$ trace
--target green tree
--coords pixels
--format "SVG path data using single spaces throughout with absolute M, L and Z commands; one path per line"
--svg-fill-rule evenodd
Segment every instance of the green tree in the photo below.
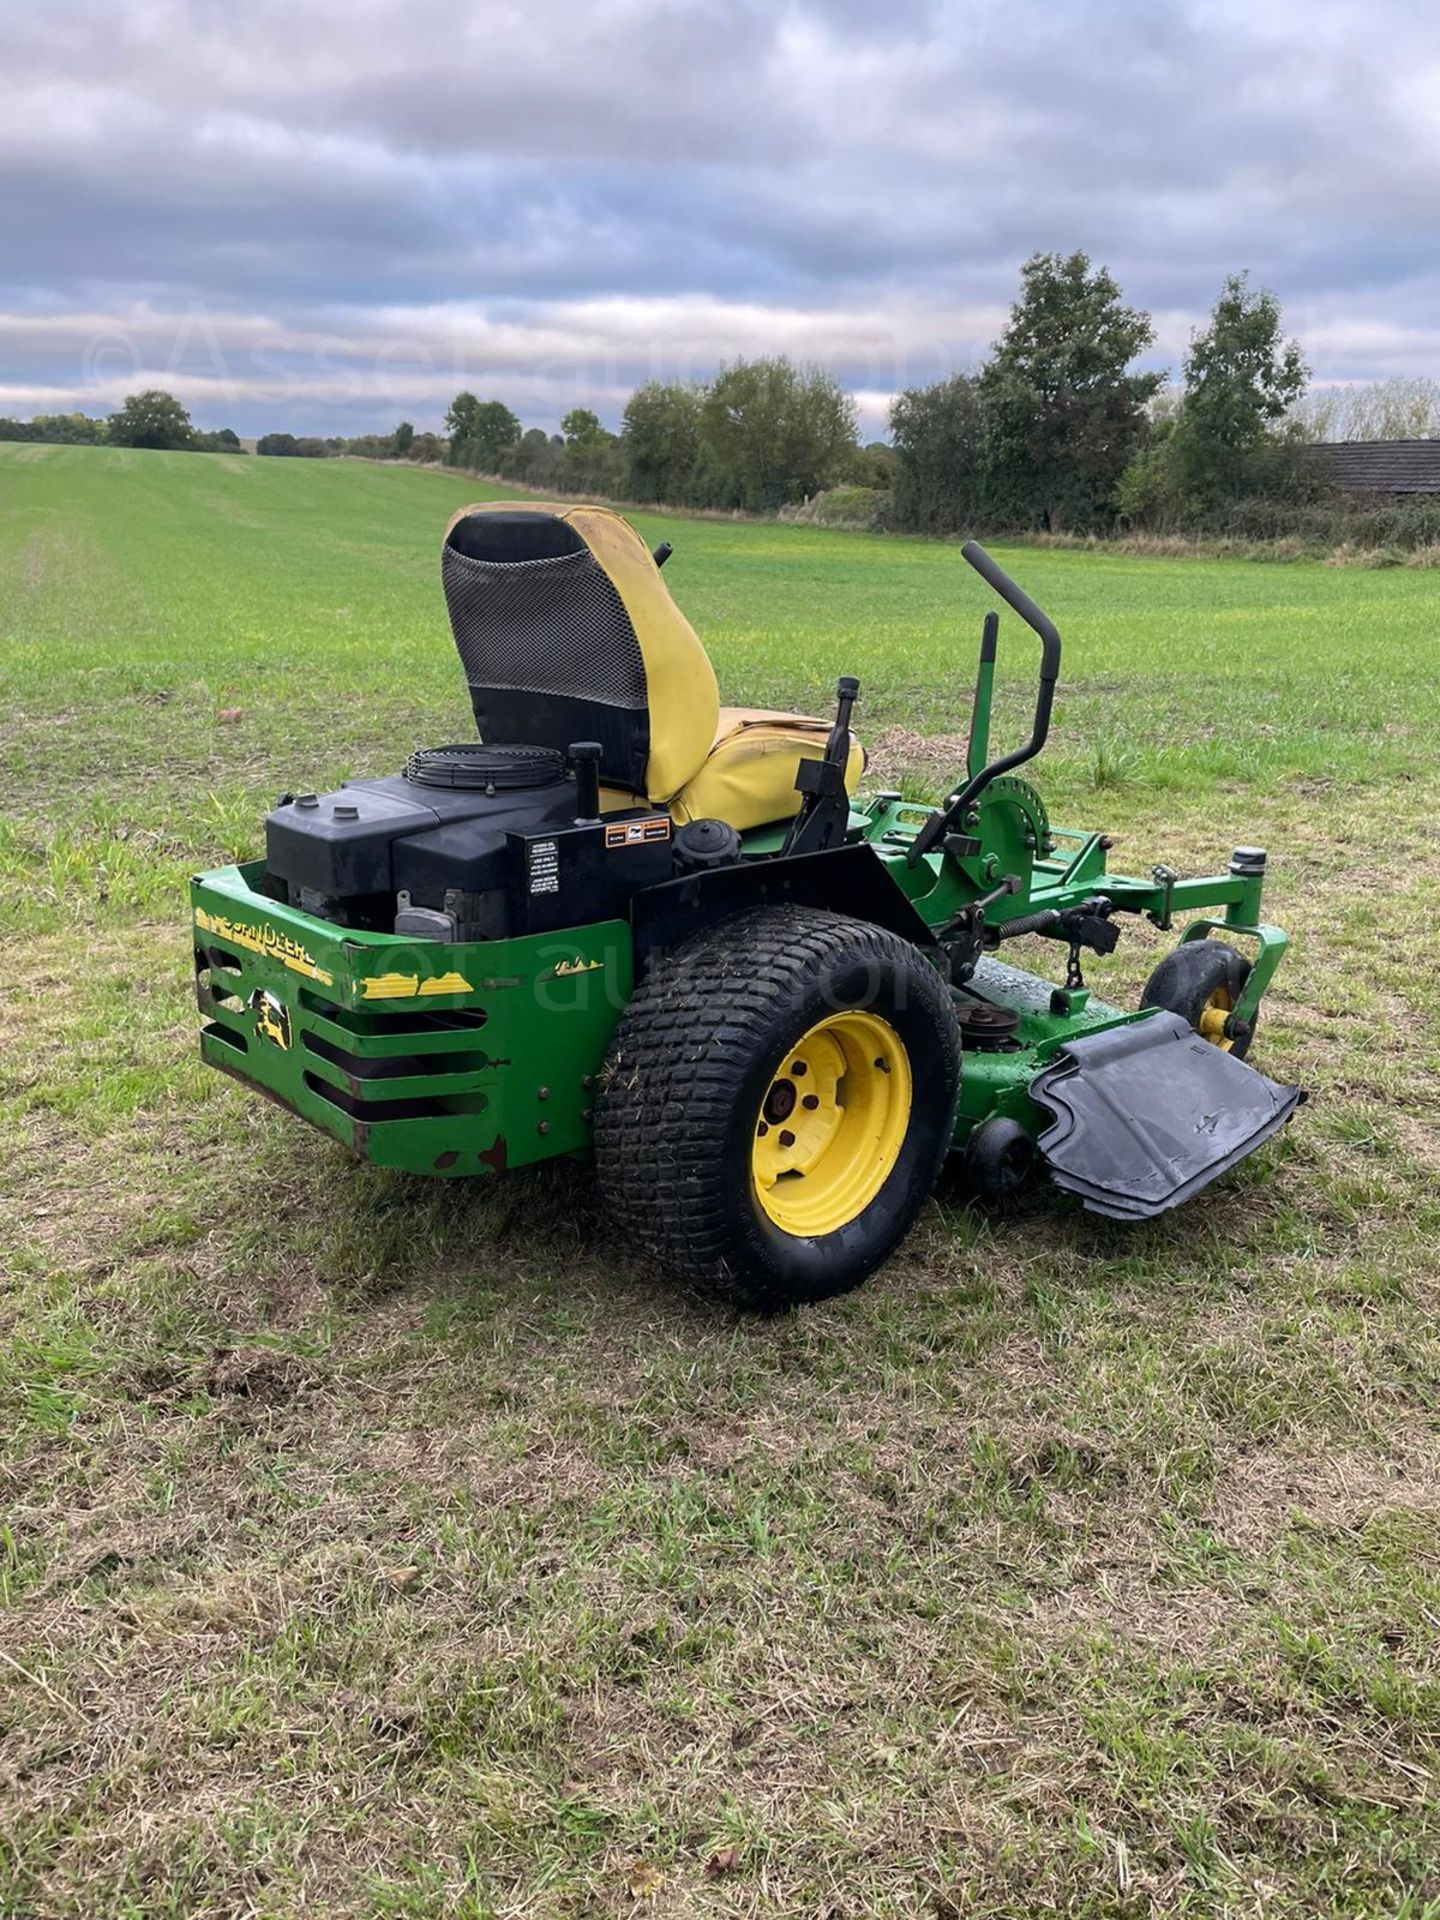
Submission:
M 453 450 L 460 443 L 469 437 L 474 419 L 480 403 L 475 395 L 467 390 L 456 394 L 444 415 L 444 425 Z
M 984 412 L 982 502 L 985 518 L 1028 527 L 1089 529 L 1106 523 L 1113 516 L 1116 487 L 1145 433 L 1145 405 L 1163 381 L 1159 373 L 1130 373 L 1130 364 L 1155 338 L 1150 316 L 1123 304 L 1119 287 L 1104 267 L 1093 268 L 1086 253 L 1036 254 L 1023 266 L 1021 293 L 1006 328 L 980 378 Z
M 407 458 L 410 454 L 416 438 L 414 424 L 406 420 L 398 424 L 393 436 L 393 449 L 396 458 Z
M 892 405 L 890 419 L 895 461 L 892 512 L 895 524 L 906 529 L 938 534 L 956 532 L 973 525 L 976 519 L 983 422 L 981 391 L 976 377 L 959 373 L 928 387 L 903 391 Z
M 194 438 L 194 431 L 188 412 L 174 396 L 162 390 L 154 389 L 126 397 L 123 406 L 109 418 L 108 437 L 113 445 L 166 450 L 189 448 Z
M 649 381 L 632 393 L 623 413 L 622 447 L 625 461 L 625 493 L 641 502 L 685 503 L 692 498 L 699 451 L 702 390 L 694 384 Z
M 1163 418 L 1152 423 L 1149 437 L 1135 454 L 1117 486 L 1116 505 L 1122 522 L 1156 532 L 1180 532 L 1187 522 L 1189 505 L 1178 480 L 1174 420 Z
M 859 448 L 845 475 L 846 482 L 868 488 L 887 490 L 893 487 L 898 463 L 895 449 L 891 444 L 881 441 L 872 441 Z
M 517 479 L 524 485 L 544 490 L 564 491 L 565 441 L 558 435 L 550 435 L 538 427 L 525 431 L 517 443 L 502 451 L 495 468 L 502 477 Z
M 625 465 L 619 439 L 605 428 L 597 415 L 588 409 L 577 408 L 569 411 L 561 421 L 564 448 L 561 483 L 566 490 L 578 493 L 612 495 L 624 491 Z
M 1193 337 L 1184 365 L 1184 394 L 1172 441 L 1176 480 L 1191 509 L 1199 510 L 1258 491 L 1272 478 L 1273 457 L 1285 445 L 1287 417 L 1304 392 L 1310 375 L 1297 342 L 1283 340 L 1280 304 L 1268 290 L 1250 288 L 1247 274 L 1229 275 L 1206 328 Z
M 736 363 L 722 368 L 706 392 L 700 408 L 699 486 L 708 504 L 764 512 L 807 497 L 832 484 L 843 475 L 856 452 L 856 406 L 824 369 L 796 367 L 785 357 Z
M 445 423 L 451 442 L 450 458 L 452 464 L 493 472 L 500 452 L 519 442 L 522 424 L 511 410 L 498 400 L 480 401 L 468 391 L 457 395 L 446 412 Z
M 107 437 L 107 422 L 76 412 L 68 414 L 34 416 L 31 425 L 37 430 L 36 437 L 45 441 L 69 444 L 101 444 Z

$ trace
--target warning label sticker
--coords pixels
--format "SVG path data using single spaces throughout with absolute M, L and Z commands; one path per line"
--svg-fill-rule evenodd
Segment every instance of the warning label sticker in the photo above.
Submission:
M 531 841 L 528 848 L 528 867 L 529 891 L 531 895 L 553 894 L 559 892 L 559 863 L 557 842 L 553 840 Z
M 666 841 L 671 837 L 672 824 L 669 816 L 656 816 L 650 818 L 607 825 L 605 832 L 605 845 L 607 849 L 625 848 L 653 842 Z

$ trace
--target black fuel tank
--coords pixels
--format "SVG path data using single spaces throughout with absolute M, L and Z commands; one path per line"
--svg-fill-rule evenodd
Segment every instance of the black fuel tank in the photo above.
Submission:
M 303 794 L 275 808 L 266 818 L 267 872 L 290 887 L 333 899 L 390 894 L 404 888 L 421 904 L 453 887 L 476 893 L 504 883 L 505 834 L 571 825 L 575 815 L 575 789 L 558 754 L 536 757 L 521 785 L 512 753 L 487 771 L 487 749 L 436 749 L 413 757 L 403 776 L 347 782 L 339 790 L 321 795 Z

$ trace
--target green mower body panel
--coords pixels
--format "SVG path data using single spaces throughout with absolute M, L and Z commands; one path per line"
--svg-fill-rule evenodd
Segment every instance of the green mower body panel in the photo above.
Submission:
M 493 1173 L 589 1148 L 591 1091 L 633 983 L 631 929 L 621 920 L 522 938 L 449 945 L 345 929 L 271 899 L 259 890 L 263 861 L 197 876 L 191 887 L 202 1057 L 333 1135 L 362 1159 L 407 1171 L 449 1176 Z
M 635 980 L 635 946 L 630 923 L 621 919 L 529 936 L 457 944 L 351 930 L 279 902 L 263 892 L 263 861 L 199 876 L 191 883 L 202 1057 L 333 1135 L 359 1157 L 383 1166 L 448 1177 L 473 1176 L 591 1151 L 593 1087 Z M 1195 921 L 1184 937 L 1216 929 L 1254 944 L 1258 953 L 1237 1016 L 1249 1018 L 1287 943 L 1283 933 L 1258 921 L 1260 878 L 1226 873 L 1185 881 L 1108 875 L 1102 836 L 1049 829 L 1040 844 L 1024 845 L 1023 826 L 1039 800 L 1014 780 L 1007 810 L 991 813 L 1006 871 L 1023 873 L 1023 887 L 990 910 L 992 924 L 1076 905 L 1096 892 L 1166 925 L 1177 909 L 1221 908 L 1224 917 Z M 986 1000 L 1017 1015 L 1002 1049 L 966 1051 L 953 1145 L 998 1114 L 1038 1134 L 1045 1116 L 1028 1094 L 1032 1078 L 1072 1039 L 1148 1018 L 987 956 L 973 978 Z M 909 865 L 907 851 L 931 810 L 883 796 L 853 815 L 852 840 L 872 849 L 875 867 L 932 931 L 945 928 L 1003 869 L 990 844 L 962 859 L 943 851 Z M 786 898 L 785 865 L 761 831 L 747 838 L 756 901 Z

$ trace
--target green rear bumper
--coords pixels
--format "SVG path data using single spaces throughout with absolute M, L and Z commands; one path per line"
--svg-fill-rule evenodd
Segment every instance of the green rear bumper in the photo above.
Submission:
M 622 920 L 511 940 L 455 945 L 353 931 L 289 908 L 258 891 L 262 861 L 198 876 L 191 889 L 202 1054 L 206 1061 L 282 1103 L 375 1164 L 447 1176 L 476 1175 L 590 1149 L 594 1081 L 633 985 L 631 930 Z

